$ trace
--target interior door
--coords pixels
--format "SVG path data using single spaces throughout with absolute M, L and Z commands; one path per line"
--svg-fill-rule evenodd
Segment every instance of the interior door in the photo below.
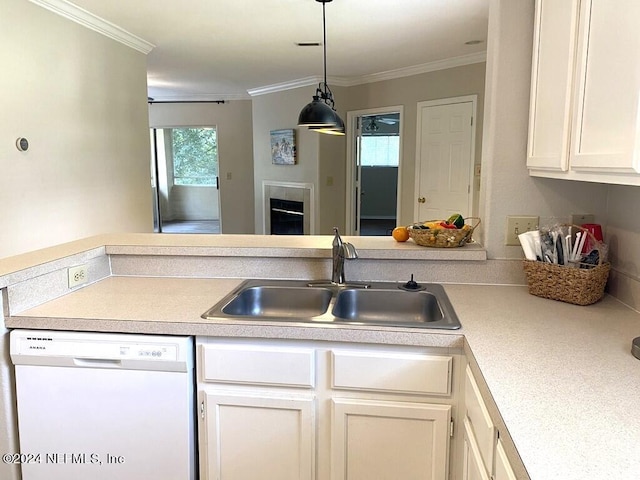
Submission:
M 414 213 L 416 221 L 447 218 L 454 213 L 459 213 L 466 217 L 472 214 L 475 128 L 473 122 L 475 107 L 475 98 L 463 97 L 459 99 L 444 100 L 432 102 L 422 102 L 418 103 L 416 166 L 416 201 Z

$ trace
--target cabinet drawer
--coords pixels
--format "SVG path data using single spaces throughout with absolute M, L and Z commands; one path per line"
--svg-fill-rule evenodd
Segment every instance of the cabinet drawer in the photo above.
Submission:
M 465 379 L 465 395 L 466 415 L 472 427 L 480 453 L 484 461 L 485 465 L 493 465 L 494 451 L 494 447 L 496 440 L 496 430 L 481 395 L 474 377 L 469 367 L 467 365 Z
M 331 351 L 332 388 L 339 389 L 350 389 L 435 395 L 449 395 L 451 391 L 451 379 L 452 357 L 448 356 L 436 356 L 421 354 L 386 353 L 374 352 L 337 351 Z
M 202 345 L 203 381 L 208 382 L 214 382 L 238 384 L 248 384 L 313 388 L 315 384 L 314 361 L 314 349 L 283 347 L 240 345 Z

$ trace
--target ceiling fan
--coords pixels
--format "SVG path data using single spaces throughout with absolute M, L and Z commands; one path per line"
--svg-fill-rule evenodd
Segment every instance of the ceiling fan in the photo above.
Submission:
M 380 129 L 379 123 L 390 125 L 394 125 L 399 122 L 398 118 L 373 115 L 374 116 L 366 117 L 367 122 L 363 128 L 365 131 L 374 132 Z

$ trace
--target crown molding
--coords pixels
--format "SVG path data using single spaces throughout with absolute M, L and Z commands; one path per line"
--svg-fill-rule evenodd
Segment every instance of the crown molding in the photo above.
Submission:
M 290 81 L 247 90 L 248 94 L 252 97 L 266 94 L 275 93 L 287 90 L 308 86 L 317 85 L 324 81 L 324 77 L 318 75 Z M 327 83 L 331 86 L 347 87 L 352 86 L 352 82 L 346 77 L 336 77 L 327 76 Z
M 149 42 L 128 32 L 114 24 L 103 19 L 65 0 L 28 0 L 37 5 L 83 26 L 119 42 L 144 54 L 148 54 L 156 46 Z
M 487 57 L 486 50 L 478 53 L 455 57 L 404 68 L 362 76 L 352 77 L 328 77 L 327 82 L 331 85 L 343 87 L 350 87 L 363 84 L 406 77 L 441 70 L 477 63 L 485 62 Z M 278 92 L 316 84 L 323 81 L 323 78 L 319 76 L 314 76 L 277 84 L 269 85 L 252 89 L 247 91 L 250 96 L 255 96 Z
M 394 70 L 356 77 L 351 78 L 351 86 L 406 77 L 421 74 L 478 63 L 485 62 L 487 57 L 486 51 L 440 60 Z
M 174 102 L 178 103 L 182 102 L 187 103 L 192 102 L 194 103 L 203 102 L 229 101 L 236 100 L 249 100 L 252 98 L 247 94 L 209 94 L 191 95 L 187 94 L 183 95 L 173 95 L 149 94 L 149 96 L 153 98 L 152 102 L 160 103 L 165 102 Z
M 307 86 L 315 85 L 322 81 L 320 76 L 314 76 L 312 77 L 307 77 L 300 79 L 290 81 L 274 84 L 247 90 L 247 92 L 251 97 L 284 91 Z

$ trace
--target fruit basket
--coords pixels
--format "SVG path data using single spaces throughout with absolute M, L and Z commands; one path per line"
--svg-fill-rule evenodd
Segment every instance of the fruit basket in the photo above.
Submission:
M 461 228 L 453 228 L 441 226 L 444 221 L 430 221 L 414 224 L 408 227 L 409 237 L 418 245 L 428 247 L 445 248 L 460 247 L 472 241 L 473 231 L 477 228 L 480 223 L 480 219 L 476 217 L 468 217 L 463 221 L 471 223 L 464 223 Z

